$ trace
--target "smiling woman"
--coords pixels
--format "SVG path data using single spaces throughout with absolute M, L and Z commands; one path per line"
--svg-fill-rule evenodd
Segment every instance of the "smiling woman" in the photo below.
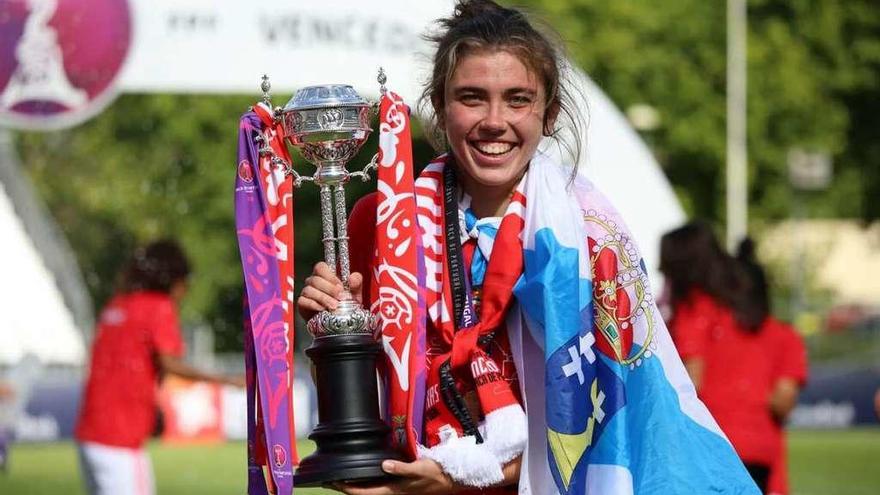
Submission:
M 436 44 L 432 75 L 423 94 L 423 104 L 431 107 L 439 156 L 428 165 L 415 183 L 416 219 L 420 234 L 416 238 L 424 282 L 419 286 L 425 310 L 412 308 L 420 324 L 405 338 L 383 335 L 389 373 L 396 373 L 386 381 L 394 431 L 393 443 L 410 461 L 385 460 L 383 469 L 398 479 L 373 486 L 341 484 L 335 488 L 352 495 L 473 493 L 622 494 L 758 493 L 744 468 L 695 393 L 657 313 L 640 254 L 619 215 L 589 181 L 575 176 L 580 143 L 569 143 L 575 162 L 559 163 L 538 149 L 541 139 L 580 122 L 566 104 L 561 52 L 519 12 L 486 0 L 459 1 L 452 16 L 439 20 L 440 31 L 428 39 Z M 375 194 L 361 199 L 353 209 L 348 228 L 352 246 L 350 290 L 354 298 L 379 307 L 383 298 L 367 275 L 391 268 L 387 259 L 373 259 L 377 246 L 377 199 Z M 296 304 L 306 321 L 319 311 L 335 308 L 344 286 L 329 265 L 317 263 Z M 415 403 L 401 408 L 400 395 Z
M 486 51 L 469 54 L 461 60 L 446 88 L 442 112 L 446 138 L 457 163 L 463 190 L 472 197 L 471 208 L 477 217 L 489 217 L 502 215 L 508 205 L 511 193 L 522 177 L 542 137 L 546 97 L 538 79 L 518 57 L 507 51 Z
M 433 116 L 435 146 L 439 149 L 448 149 L 458 161 L 459 178 L 465 191 L 473 200 L 471 207 L 478 217 L 503 215 L 512 191 L 523 175 L 543 136 L 554 136 L 557 118 L 562 111 L 568 126 L 579 128 L 583 122 L 573 111 L 567 86 L 563 84 L 560 63 L 564 55 L 561 49 L 536 30 L 519 11 L 508 9 L 494 9 L 484 2 L 461 2 L 456 15 L 438 22 L 445 30 L 427 38 L 437 45 L 431 78 L 423 93 L 422 102 L 433 110 L 424 112 Z M 573 149 L 574 163 L 579 160 L 580 142 L 562 143 Z M 580 129 L 574 129 L 573 136 L 582 135 Z

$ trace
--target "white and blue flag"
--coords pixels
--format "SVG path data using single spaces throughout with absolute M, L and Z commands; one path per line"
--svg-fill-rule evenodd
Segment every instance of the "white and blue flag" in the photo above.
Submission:
M 531 163 L 525 186 L 524 274 L 514 290 L 520 310 L 511 312 L 508 322 L 529 424 L 529 442 L 523 458 L 519 493 L 596 495 L 761 494 L 734 450 L 696 394 L 657 309 L 639 252 L 617 212 L 587 180 L 579 178 L 570 184 L 566 169 L 539 153 Z

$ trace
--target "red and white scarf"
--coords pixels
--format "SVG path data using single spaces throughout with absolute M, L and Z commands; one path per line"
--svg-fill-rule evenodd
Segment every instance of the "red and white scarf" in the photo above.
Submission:
M 416 182 L 418 217 L 425 253 L 428 280 L 426 297 L 427 315 L 432 337 L 429 343 L 425 432 L 425 447 L 420 449 L 420 456 L 437 460 L 454 479 L 472 486 L 488 486 L 502 481 L 502 466 L 521 453 L 525 444 L 526 430 L 525 417 L 518 399 L 517 383 L 509 381 L 516 374 L 504 373 L 493 347 L 509 355 L 504 318 L 514 301 L 513 288 L 522 273 L 523 262 L 521 238 L 525 200 L 521 183 L 514 192 L 498 229 L 482 286 L 477 318 L 456 324 L 448 253 L 457 246 L 449 246 L 445 233 L 444 168 L 452 166 L 450 156 L 444 156 L 428 165 Z M 447 361 L 455 382 L 455 387 L 468 405 L 470 419 L 477 425 L 479 435 L 468 435 L 456 414 L 450 408 L 450 401 L 444 399 L 441 373 Z M 465 305 L 473 304 L 468 296 Z

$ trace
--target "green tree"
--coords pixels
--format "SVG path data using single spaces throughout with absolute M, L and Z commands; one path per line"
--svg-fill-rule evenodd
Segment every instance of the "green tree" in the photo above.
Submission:
M 809 206 L 813 215 L 874 218 L 880 217 L 880 207 L 868 199 L 878 195 L 880 150 L 876 137 L 880 51 L 880 10 L 869 0 L 812 2 L 807 0 L 753 0 L 749 2 L 748 79 L 748 129 L 751 217 L 758 221 L 779 219 L 789 215 L 793 200 L 787 180 L 786 155 L 791 146 L 828 151 L 834 158 L 836 179 L 828 191 L 811 196 Z M 537 0 L 532 8 L 560 32 L 574 60 L 623 108 L 636 103 L 648 103 L 659 110 L 663 125 L 650 136 L 656 155 L 690 214 L 719 222 L 724 220 L 726 11 L 724 3 L 693 0 L 614 2 L 595 0 Z

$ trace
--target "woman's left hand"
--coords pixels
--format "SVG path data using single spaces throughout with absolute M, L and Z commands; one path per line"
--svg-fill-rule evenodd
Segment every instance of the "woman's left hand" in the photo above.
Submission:
M 336 484 L 332 487 L 349 495 L 372 495 L 445 494 L 453 494 L 465 488 L 456 483 L 444 472 L 439 464 L 429 459 L 421 459 L 410 463 L 388 460 L 383 462 L 382 467 L 385 472 L 399 477 L 399 479 L 378 485 L 365 486 L 346 483 Z

